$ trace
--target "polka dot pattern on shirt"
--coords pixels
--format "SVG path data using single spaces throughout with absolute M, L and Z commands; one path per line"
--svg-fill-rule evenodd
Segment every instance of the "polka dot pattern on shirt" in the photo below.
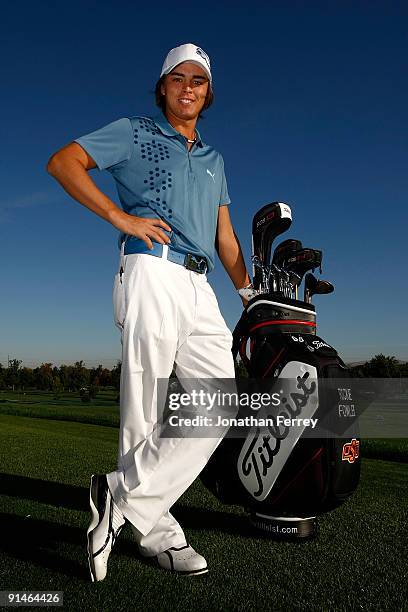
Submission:
M 172 209 L 167 209 L 165 198 L 167 190 L 172 188 L 172 175 L 167 169 L 162 167 L 162 162 L 170 158 L 170 154 L 168 146 L 157 141 L 154 136 L 160 133 L 154 122 L 146 118 L 140 118 L 138 122 L 139 127 L 134 127 L 134 141 L 135 145 L 139 145 L 138 150 L 140 157 L 148 162 L 155 164 L 153 170 L 148 170 L 143 184 L 149 185 L 151 193 L 149 200 L 153 209 L 160 208 L 167 211 L 169 218 L 172 218 Z M 141 138 L 140 134 L 144 132 L 143 142 L 140 142 Z M 148 140 L 146 140 L 146 134 L 150 135 Z

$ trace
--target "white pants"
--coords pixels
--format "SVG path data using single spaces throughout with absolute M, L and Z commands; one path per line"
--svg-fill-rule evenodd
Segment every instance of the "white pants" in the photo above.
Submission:
M 153 434 L 157 418 L 156 378 L 169 378 L 175 362 L 178 379 L 234 379 L 234 364 L 231 351 L 232 335 L 221 315 L 215 295 L 204 274 L 199 274 L 167 260 L 146 254 L 122 255 L 124 271 L 121 282 L 119 274 L 115 276 L 114 293 L 115 322 L 122 332 L 121 411 L 118 462 L 118 470 L 108 474 L 108 484 L 116 504 L 131 524 L 141 553 L 147 555 L 155 555 L 173 546 L 186 545 L 183 530 L 168 510 L 197 477 L 226 432 L 225 428 L 218 438 L 160 438 Z

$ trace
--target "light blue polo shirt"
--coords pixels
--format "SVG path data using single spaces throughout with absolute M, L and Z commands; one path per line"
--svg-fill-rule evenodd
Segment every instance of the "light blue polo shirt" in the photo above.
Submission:
M 173 231 L 171 235 L 171 245 L 183 252 L 207 257 L 209 272 L 214 268 L 216 232 L 219 206 L 230 203 L 225 175 L 223 158 L 215 149 L 203 142 L 197 129 L 197 141 L 188 152 L 186 138 L 174 129 L 161 112 L 152 118 L 139 116 L 120 119 L 75 140 L 93 159 L 99 169 L 109 171 L 115 180 L 122 208 L 127 213 L 141 217 L 160 218 L 169 224 Z

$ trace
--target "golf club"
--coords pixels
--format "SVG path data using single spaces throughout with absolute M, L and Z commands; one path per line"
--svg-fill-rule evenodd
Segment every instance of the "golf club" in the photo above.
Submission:
M 252 226 L 252 255 L 259 258 L 262 264 L 267 265 L 270 263 L 270 259 L 272 244 L 275 238 L 289 228 L 292 221 L 291 210 L 289 206 L 284 203 L 275 202 L 265 206 L 254 216 Z M 262 270 L 254 265 L 253 270 L 254 288 L 259 289 L 262 283 Z
M 272 262 L 277 265 L 281 267 L 285 267 L 285 263 L 289 257 L 294 255 L 298 251 L 302 249 L 302 245 L 301 241 L 293 239 L 287 239 L 279 244 L 275 249 L 273 256 Z
M 318 294 L 326 294 L 331 293 L 335 290 L 333 284 L 327 281 L 323 280 L 319 280 L 311 273 L 307 273 L 305 278 L 304 291 L 304 301 L 311 304 L 311 299 L 313 295 Z
M 285 269 L 289 272 L 294 272 L 299 275 L 302 280 L 304 275 L 304 274 L 310 270 L 314 270 L 319 267 L 321 273 L 322 251 L 320 250 L 306 248 L 302 248 L 287 259 L 285 263 Z

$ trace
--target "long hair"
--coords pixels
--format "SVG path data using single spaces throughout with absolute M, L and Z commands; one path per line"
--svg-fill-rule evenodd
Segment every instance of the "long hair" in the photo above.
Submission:
M 161 87 L 167 75 L 163 75 L 157 82 L 155 88 L 155 93 L 156 105 L 161 109 L 164 114 L 166 106 L 165 96 L 161 92 Z M 200 112 L 198 119 L 202 118 L 202 112 L 208 109 L 212 104 L 214 100 L 214 94 L 211 83 L 209 81 L 209 86 L 207 92 L 203 108 Z

